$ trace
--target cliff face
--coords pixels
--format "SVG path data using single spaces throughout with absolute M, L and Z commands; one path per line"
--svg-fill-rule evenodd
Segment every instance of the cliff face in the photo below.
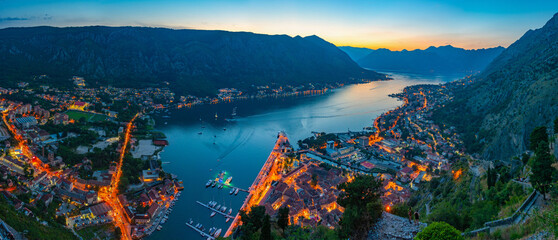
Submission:
M 160 86 L 161 82 L 168 81 L 173 89 L 181 93 L 200 94 L 213 94 L 218 87 L 236 87 L 249 86 L 253 84 L 266 85 L 271 83 L 288 84 L 340 82 L 362 78 L 373 80 L 386 78 L 385 76 L 361 68 L 344 53 L 333 45 L 316 36 L 302 37 L 291 37 L 284 35 L 266 35 L 242 32 L 191 30 L 176 30 L 160 28 L 120 27 L 73 27 L 69 28 L 34 27 L 0 29 L 0 67 L 6 71 L 0 78 L 5 83 L 28 79 L 34 75 L 46 74 L 55 79 L 66 79 L 74 75 L 84 76 L 87 80 L 127 87 Z
M 505 49 L 502 47 L 491 48 L 485 49 L 469 50 L 458 48 L 448 45 L 449 46 L 431 47 L 424 50 L 418 50 L 409 51 L 405 50 L 399 51 L 393 51 L 386 49 L 379 49 L 375 50 L 362 48 L 339 47 L 356 61 L 360 66 L 374 70 L 422 73 L 474 73 L 482 70 L 497 56 Z
M 486 134 L 478 134 L 478 141 L 485 141 L 485 147 L 480 151 L 486 159 L 495 159 L 508 160 L 513 156 L 526 150 L 528 145 L 528 136 L 535 127 L 544 125 L 550 127 L 553 119 L 558 116 L 558 13 L 541 28 L 536 30 L 530 30 L 501 54 L 476 78 L 476 82 L 465 88 L 457 91 L 454 101 L 463 102 L 460 113 L 464 118 L 479 117 L 479 126 L 475 129 L 478 133 L 483 132 Z

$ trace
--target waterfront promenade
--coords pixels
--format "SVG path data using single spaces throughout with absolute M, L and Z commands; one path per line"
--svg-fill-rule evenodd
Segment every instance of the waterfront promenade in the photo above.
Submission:
M 248 211 L 254 206 L 258 205 L 269 188 L 270 184 L 277 176 L 273 175 L 278 165 L 276 160 L 283 154 L 285 148 L 288 144 L 288 138 L 284 132 L 279 132 L 274 148 L 249 189 L 249 193 L 240 209 L 244 211 Z M 226 232 L 224 236 L 228 237 L 236 227 L 241 225 L 239 211 L 236 215 L 233 221 Z

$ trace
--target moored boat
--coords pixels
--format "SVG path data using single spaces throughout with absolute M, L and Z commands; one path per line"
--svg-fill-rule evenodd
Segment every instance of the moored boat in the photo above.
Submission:
M 216 238 L 220 236 L 222 229 L 218 229 L 214 234 L 213 236 L 216 237 Z

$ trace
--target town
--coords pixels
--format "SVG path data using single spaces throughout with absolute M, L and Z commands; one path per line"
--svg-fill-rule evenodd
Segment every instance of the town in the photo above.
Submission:
M 452 171 L 452 163 L 463 155 L 463 145 L 454 129 L 450 128 L 442 130 L 430 119 L 433 109 L 442 105 L 452 97 L 448 88 L 470 82 L 467 78 L 446 85 L 419 85 L 408 87 L 402 93 L 391 96 L 401 100 L 403 105 L 382 115 L 374 120 L 372 126 L 366 127 L 360 132 L 328 133 L 314 132 L 314 136 L 298 141 L 298 150 L 293 149 L 285 133 L 279 133 L 275 147 L 250 189 L 250 193 L 241 209 L 246 212 L 255 206 L 263 206 L 268 215 L 276 217 L 279 209 L 285 207 L 289 209 L 289 223 L 306 227 L 315 227 L 321 224 L 331 229 L 336 228 L 344 210 L 336 201 L 339 194 L 338 186 L 342 183 L 351 181 L 358 175 L 372 175 L 382 181 L 382 203 L 387 213 L 394 205 L 407 201 L 413 191 L 418 190 L 422 184 L 450 170 L 456 180 L 462 173 L 460 169 Z M 234 233 L 235 228 L 241 224 L 238 214 L 226 236 Z

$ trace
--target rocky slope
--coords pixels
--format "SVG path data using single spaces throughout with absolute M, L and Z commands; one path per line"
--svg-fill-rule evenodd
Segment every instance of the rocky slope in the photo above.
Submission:
M 424 50 L 419 49 L 411 51 L 404 50 L 400 51 L 393 51 L 386 49 L 379 49 L 375 50 L 349 47 L 339 47 L 356 61 L 361 67 L 382 71 L 390 71 L 420 73 L 474 73 L 482 70 L 497 56 L 505 49 L 501 47 L 473 50 L 469 50 L 458 48 L 448 45 L 449 46 L 431 47 Z
M 86 80 L 126 87 L 160 86 L 166 80 L 175 91 L 199 95 L 212 94 L 220 87 L 242 87 L 254 85 L 267 85 L 272 83 L 297 85 L 310 82 L 319 83 L 356 81 L 355 79 L 382 80 L 385 76 L 361 68 L 343 52 L 333 45 L 316 36 L 302 37 L 291 37 L 284 35 L 266 35 L 243 32 L 209 31 L 199 30 L 178 30 L 159 28 L 127 27 L 108 27 L 97 26 L 60 28 L 51 27 L 9 28 L 0 30 L 0 67 L 4 72 L 0 77 L 0 81 L 6 84 L 28 79 L 35 75 L 48 74 L 52 79 L 65 80 L 74 75 L 84 76 Z
M 508 160 L 512 157 L 527 150 L 529 134 L 535 127 L 545 125 L 550 127 L 553 121 L 558 115 L 558 13 L 541 28 L 536 30 L 530 30 L 498 56 L 479 76 L 474 79 L 474 83 L 455 92 L 454 103 L 442 110 L 449 114 L 456 115 L 455 119 L 461 118 L 468 123 L 478 122 L 477 126 L 470 128 L 476 135 L 476 141 L 486 143 L 480 151 L 485 158 L 492 159 Z

